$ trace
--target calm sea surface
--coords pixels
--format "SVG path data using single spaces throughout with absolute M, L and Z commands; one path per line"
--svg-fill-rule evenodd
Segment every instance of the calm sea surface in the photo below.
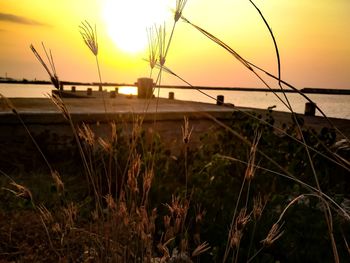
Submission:
M 202 91 L 215 98 L 218 95 L 225 95 L 225 102 L 232 103 L 237 106 L 257 108 L 265 109 L 276 104 L 275 110 L 284 111 L 288 111 L 287 107 L 271 92 L 229 91 L 216 91 L 205 90 Z M 350 95 L 334 95 L 312 94 L 307 94 L 324 112 L 327 116 L 346 119 L 350 119 Z M 38 98 L 42 98 L 51 93 L 52 87 L 51 85 L 13 84 L 0 84 L 0 93 L 9 98 L 19 97 Z M 193 101 L 216 103 L 212 99 L 195 90 L 167 89 L 160 89 L 159 97 L 168 97 L 168 93 L 171 91 L 175 93 L 175 99 Z M 295 112 L 299 113 L 303 113 L 304 111 L 306 100 L 298 94 L 292 93 L 287 93 L 288 98 Z M 138 90 L 134 87 L 120 87 L 118 92 L 126 94 L 136 94 Z M 77 86 L 77 90 L 86 90 L 87 87 L 81 86 Z M 106 89 L 114 90 L 114 87 L 103 87 Z M 279 97 L 283 97 L 283 93 L 278 93 Z M 158 90 L 156 90 L 154 95 L 158 95 Z M 318 111 L 315 115 L 321 115 Z

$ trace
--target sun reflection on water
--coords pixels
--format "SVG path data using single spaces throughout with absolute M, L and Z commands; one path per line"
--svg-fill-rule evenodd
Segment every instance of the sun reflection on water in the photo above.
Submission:
M 121 86 L 123 87 L 118 87 L 118 93 L 122 94 L 131 95 L 137 95 L 137 87 L 129 86 Z

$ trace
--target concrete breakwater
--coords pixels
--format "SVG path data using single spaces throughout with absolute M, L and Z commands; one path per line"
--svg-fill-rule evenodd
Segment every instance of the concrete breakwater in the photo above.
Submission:
M 76 127 L 80 126 L 84 123 L 89 125 L 98 137 L 107 138 L 111 136 L 110 122 L 115 122 L 120 129 L 130 134 L 137 120 L 143 119 L 142 129 L 149 138 L 153 133 L 159 134 L 161 140 L 170 153 L 176 155 L 183 149 L 182 136 L 182 128 L 185 116 L 189 118 L 190 125 L 193 129 L 191 140 L 191 147 L 197 147 L 201 136 L 222 128 L 217 121 L 224 122 L 230 121 L 233 111 L 254 112 L 262 115 L 266 114 L 266 110 L 239 108 L 227 105 L 218 106 L 214 104 L 200 103 L 163 99 L 141 99 L 131 96 L 118 95 L 114 98 L 102 97 L 87 100 L 77 99 L 63 99 L 64 104 L 71 116 L 73 123 Z M 43 160 L 28 134 L 27 128 L 42 150 L 50 163 L 60 163 L 71 160 L 77 153 L 76 142 L 71 126 L 59 110 L 50 99 L 11 99 L 12 103 L 21 118 L 15 115 L 4 103 L 0 103 L 0 167 L 11 169 L 15 167 L 27 166 L 29 164 L 36 166 L 44 165 Z M 329 123 L 322 117 L 304 116 L 305 125 L 318 130 L 323 127 L 329 127 Z M 331 121 L 348 137 L 350 133 L 350 120 L 332 119 Z M 272 112 L 277 126 L 291 122 L 290 114 L 282 112 Z
M 111 122 L 115 122 L 118 128 L 123 130 L 126 134 L 130 134 L 136 123 L 143 119 L 142 128 L 149 138 L 154 132 L 159 135 L 166 148 L 171 152 L 180 152 L 182 143 L 182 132 L 181 127 L 184 121 L 184 116 L 188 117 L 193 128 L 193 134 L 190 145 L 198 144 L 200 135 L 220 127 L 208 117 L 208 115 L 223 121 L 230 119 L 232 108 L 218 106 L 213 104 L 189 103 L 181 101 L 162 99 L 139 99 L 135 96 L 129 96 L 117 95 L 116 98 L 96 98 L 87 100 L 79 99 L 62 99 L 71 117 L 75 127 L 80 127 L 83 123 L 90 126 L 96 137 L 107 138 L 111 137 Z M 18 113 L 19 117 L 10 110 L 4 103 L 0 104 L 0 167 L 16 167 L 29 164 L 38 165 L 32 162 L 42 162 L 42 158 L 31 139 L 26 128 L 35 139 L 49 161 L 53 163 L 69 160 L 77 153 L 77 143 L 72 128 L 63 115 L 50 99 L 24 99 L 12 99 L 11 102 Z

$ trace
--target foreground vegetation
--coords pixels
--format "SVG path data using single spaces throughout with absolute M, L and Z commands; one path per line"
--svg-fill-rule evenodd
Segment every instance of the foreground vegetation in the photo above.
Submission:
M 190 149 L 191 135 L 191 125 L 186 118 L 183 127 L 183 142 L 179 156 L 173 156 L 162 146 L 162 142 L 157 135 L 150 141 L 146 139 L 145 133 L 140 126 L 135 126 L 132 134 L 124 134 L 116 123 L 111 124 L 111 136 L 108 140 L 96 137 L 91 129 L 85 125 L 78 129 L 79 139 L 86 158 L 85 172 L 81 171 L 80 163 L 73 162 L 63 175 L 53 170 L 48 174 L 42 167 L 34 172 L 2 176 L 1 205 L 0 258 L 6 262 L 216 262 L 329 262 L 333 260 L 332 242 L 322 208 L 324 199 L 332 209 L 332 232 L 340 261 L 344 263 L 349 256 L 347 238 L 350 234 L 348 212 L 350 200 L 348 194 L 349 184 L 348 171 L 322 155 L 330 156 L 326 150 L 337 145 L 334 131 L 324 129 L 319 133 L 303 128 L 303 133 L 310 147 L 314 149 L 313 159 L 322 191 L 321 196 L 313 187 L 313 176 L 310 165 L 306 161 L 304 146 L 287 136 L 298 132 L 295 126 L 284 127 L 285 134 L 277 133 L 269 126 L 274 121 L 270 114 L 263 116 L 265 123 L 242 114 L 235 114 L 226 129 L 202 135 L 200 146 Z M 230 129 L 234 129 L 237 133 L 253 143 L 245 145 L 233 135 Z M 349 159 L 349 149 L 335 149 L 344 159 Z M 341 206 L 336 207 L 326 196 Z M 272 162 L 265 155 L 274 157 Z
M 158 135 L 147 136 L 143 128 L 143 116 L 136 120 L 131 133 L 125 133 L 120 123 L 110 122 L 110 134 L 100 139 L 89 126 L 82 123 L 74 123 L 69 112 L 60 97 L 55 95 L 51 98 L 71 126 L 76 145 L 76 158 L 71 159 L 70 166 L 66 167 L 53 164 L 46 159 L 45 145 L 40 145 L 22 120 L 21 115 L 7 99 L 3 98 L 6 105 L 21 122 L 35 146 L 43 163 L 29 172 L 20 172 L 16 169 L 9 172 L 1 170 L 0 243 L 0 259 L 5 262 L 328 262 L 345 262 L 350 255 L 348 240 L 350 235 L 349 158 L 349 139 L 335 127 L 316 132 L 305 127 L 303 120 L 294 113 L 287 96 L 284 92 L 278 99 L 291 111 L 292 125 L 276 128 L 271 111 L 265 116 L 236 111 L 230 123 L 223 123 L 209 116 L 222 129 L 204 134 L 199 145 L 191 148 L 192 132 L 191 122 L 186 117 L 182 126 L 182 143 L 179 147 L 177 156 L 169 152 Z M 225 50 L 270 88 L 259 73 L 274 79 L 282 90 L 286 87 L 300 93 L 295 87 L 281 79 L 280 64 L 277 44 L 270 28 L 260 10 L 250 1 L 260 14 L 270 33 L 274 43 L 278 64 L 277 77 L 245 59 L 223 41 L 181 16 L 187 0 L 177 0 L 173 26 L 169 39 L 165 36 L 165 26 L 149 30 L 150 46 L 149 61 L 152 73 L 155 68 L 160 68 L 156 81 L 160 85 L 162 72 L 171 74 L 192 86 L 164 65 L 176 25 L 180 19 Z M 80 28 L 83 40 L 95 57 L 99 81 L 103 84 L 98 59 L 98 47 L 96 31 L 88 22 L 83 22 Z M 60 81 L 56 73 L 52 54 L 44 48 L 49 63 L 45 63 L 32 44 L 31 49 L 48 74 L 55 88 L 60 89 Z M 306 95 L 301 93 L 306 100 L 313 103 Z

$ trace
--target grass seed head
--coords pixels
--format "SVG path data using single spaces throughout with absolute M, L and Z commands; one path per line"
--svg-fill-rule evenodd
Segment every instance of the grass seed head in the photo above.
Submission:
M 70 203 L 66 208 L 63 208 L 63 214 L 65 222 L 65 227 L 68 228 L 68 229 L 73 227 L 75 223 L 77 217 L 78 211 L 78 207 L 74 203 Z
M 145 172 L 144 179 L 143 187 L 144 192 L 148 192 L 151 186 L 153 177 L 154 177 L 154 173 L 153 170 L 148 170 Z
M 148 41 L 148 50 L 149 62 L 151 70 L 156 66 L 157 62 L 157 55 L 159 43 L 158 41 L 156 31 L 157 33 L 157 28 L 155 27 L 153 28 L 151 28 L 147 29 Z
M 138 154 L 133 161 L 133 162 L 131 166 L 128 171 L 128 175 L 127 184 L 128 187 L 132 193 L 139 193 L 138 182 L 137 180 L 140 172 L 141 164 L 141 158 Z
M 192 253 L 192 257 L 196 257 L 206 252 L 211 249 L 211 248 L 207 242 L 203 242 L 202 244 L 198 245 L 194 251 Z
M 40 63 L 44 68 L 50 77 L 50 80 L 57 90 L 58 89 L 60 88 L 60 82 L 56 72 L 55 64 L 53 58 L 51 51 L 50 49 L 48 53 L 47 50 L 44 44 L 43 42 L 42 45 L 42 46 L 48 62 L 48 65 L 37 51 L 33 45 L 31 43 L 30 47 L 33 53 L 36 57 Z
M 245 176 L 246 180 L 250 181 L 251 180 L 254 178 L 256 170 L 256 164 L 255 166 L 256 159 L 256 155 L 257 149 L 261 136 L 262 133 L 257 131 L 255 131 L 255 134 L 253 142 L 252 142 L 249 156 L 248 165 L 245 172 Z
M 182 217 L 186 215 L 189 207 L 189 202 L 186 200 L 182 202 L 180 198 L 181 197 L 175 197 L 173 194 L 172 198 L 172 202 L 170 206 L 169 204 L 166 205 L 171 213 L 172 216 L 175 217 Z
M 235 225 L 235 229 L 238 231 L 242 231 L 250 220 L 250 215 L 248 214 L 247 216 L 247 210 L 246 208 L 242 208 L 239 213 L 236 219 Z
M 98 139 L 99 146 L 100 145 L 104 151 L 108 153 L 112 151 L 113 148 L 110 142 L 108 142 L 100 137 Z
M 91 213 L 91 217 L 93 221 L 98 221 L 99 219 L 99 213 L 97 209 L 93 210 Z
M 201 205 L 200 207 L 199 205 L 195 207 L 196 214 L 195 221 L 197 223 L 203 222 L 202 221 L 203 219 L 206 214 L 207 211 L 204 209 L 205 210 L 201 209 Z
M 62 229 L 59 223 L 57 223 L 57 222 L 53 224 L 51 228 L 54 233 L 61 233 L 62 231 Z
M 43 220 L 46 224 L 52 224 L 54 221 L 52 214 L 45 206 L 41 204 L 37 208 Z
M 270 230 L 266 238 L 260 242 L 266 247 L 268 247 L 270 246 L 283 235 L 284 231 L 281 231 L 281 229 L 283 225 L 284 224 L 280 225 L 276 223 L 275 223 Z
M 93 146 L 95 143 L 95 135 L 90 126 L 83 123 L 81 127 L 78 127 L 78 136 L 90 146 Z
M 159 26 L 159 27 L 157 31 L 158 45 L 159 59 L 159 63 L 162 68 L 165 65 L 167 48 L 166 45 L 166 31 L 165 24 L 162 26 L 163 25 Z
M 14 194 L 15 194 L 15 196 L 19 197 L 32 202 L 33 200 L 31 191 L 26 187 L 21 185 L 14 182 L 11 182 L 10 185 L 11 185 L 15 188 L 13 189 L 6 189 L 8 190 Z
M 261 197 L 260 195 L 256 197 L 254 197 L 253 202 L 253 214 L 254 220 L 258 220 L 261 216 L 265 207 L 266 203 L 265 201 L 264 205 Z
M 63 116 L 66 120 L 70 120 L 70 115 L 63 101 L 60 96 L 56 95 L 58 94 L 53 93 L 52 95 L 49 95 L 49 97 L 51 100 L 57 107 L 61 112 Z
M 184 117 L 184 125 L 180 128 L 182 128 L 182 132 L 183 140 L 184 144 L 188 144 L 190 141 L 191 135 L 193 131 L 193 127 L 190 128 L 189 121 L 188 117 Z
M 57 192 L 60 194 L 64 192 L 64 183 L 63 183 L 59 174 L 57 171 L 53 171 L 51 175 L 52 175 L 53 180 L 56 187 Z
M 187 2 L 187 0 L 176 0 L 176 8 L 174 16 L 174 21 L 177 22 L 178 22 L 178 20 L 182 17 L 182 13 L 184 9 Z
M 115 122 L 113 122 L 115 121 L 111 122 L 111 141 L 113 144 L 117 142 L 117 126 Z
M 92 53 L 96 56 L 98 55 L 98 47 L 97 34 L 96 25 L 95 28 L 93 28 L 88 21 L 83 21 L 79 27 L 80 29 L 80 33 L 86 46 L 90 49 Z
M 230 243 L 229 243 L 231 248 L 235 248 L 238 247 L 238 246 L 243 235 L 242 231 L 231 231 L 230 236 Z

